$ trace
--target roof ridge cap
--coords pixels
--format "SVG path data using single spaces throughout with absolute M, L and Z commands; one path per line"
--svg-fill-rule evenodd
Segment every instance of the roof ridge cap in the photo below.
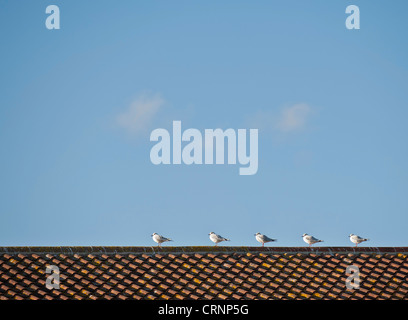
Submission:
M 170 253 L 182 254 L 225 253 L 223 254 L 244 253 L 274 253 L 283 254 L 283 253 L 292 254 L 302 253 L 309 254 L 335 254 L 372 253 L 376 254 L 395 253 L 408 253 L 408 247 L 315 247 L 263 247 L 241 246 L 168 246 L 164 247 L 144 246 L 4 246 L 0 248 L 0 254 L 11 254 L 15 253 L 26 254 L 66 254 L 70 255 L 79 254 L 172 254 Z

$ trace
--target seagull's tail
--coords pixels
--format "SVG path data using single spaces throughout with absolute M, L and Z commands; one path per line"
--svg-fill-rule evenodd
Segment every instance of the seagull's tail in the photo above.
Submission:
M 316 242 L 325 242 L 323 240 L 319 240 Z
M 224 241 L 230 241 L 230 239 L 228 239 L 224 238 Z

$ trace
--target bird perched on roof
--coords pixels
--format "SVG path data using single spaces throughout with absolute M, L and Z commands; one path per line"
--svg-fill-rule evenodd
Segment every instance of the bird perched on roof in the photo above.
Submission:
M 270 242 L 277 241 L 277 239 L 275 239 L 269 238 L 269 237 L 258 232 L 258 233 L 255 234 L 256 240 L 261 243 L 263 247 L 265 243 Z
M 350 234 L 349 239 L 350 237 L 350 241 L 356 244 L 356 248 L 361 242 L 367 241 L 370 239 L 366 239 L 354 234 Z
M 313 244 L 320 242 L 323 242 L 323 240 L 320 240 L 312 236 L 305 233 L 305 234 L 302 235 L 304 241 L 309 244 L 309 247 Z
M 210 232 L 209 235 L 210 240 L 214 242 L 216 247 L 218 244 L 219 243 L 223 241 L 230 241 L 230 239 L 228 239 L 214 233 L 215 232 Z
M 153 233 L 152 236 L 153 241 L 154 241 L 159 244 L 157 245 L 160 247 L 163 242 L 172 241 L 173 241 L 173 240 L 162 236 L 156 233 Z

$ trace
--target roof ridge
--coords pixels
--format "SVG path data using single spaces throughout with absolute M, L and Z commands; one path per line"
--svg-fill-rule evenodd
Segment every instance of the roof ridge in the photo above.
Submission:
M 183 254 L 220 253 L 229 254 L 234 253 L 285 253 L 292 254 L 302 253 L 311 254 L 368 253 L 382 254 L 387 253 L 408 253 L 408 247 L 316 247 L 263 247 L 241 246 L 168 246 L 164 247 L 146 246 L 6 246 L 0 248 L 0 254 L 26 253 L 27 254 L 43 253 L 50 254 L 66 254 L 70 255 L 77 254 L 159 254 L 163 253 L 165 254 L 172 253 Z

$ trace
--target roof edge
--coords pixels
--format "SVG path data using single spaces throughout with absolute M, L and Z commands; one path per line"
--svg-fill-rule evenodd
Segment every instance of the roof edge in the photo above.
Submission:
M 63 254 L 67 255 L 80 254 L 173 254 L 217 253 L 231 254 L 232 253 L 267 253 L 272 254 L 276 253 L 281 254 L 296 254 L 300 253 L 309 254 L 356 254 L 360 253 L 381 254 L 390 253 L 394 254 L 399 253 L 408 254 L 408 247 L 315 247 L 260 247 L 238 246 L 168 246 L 164 247 L 144 246 L 11 246 L 9 247 L 0 247 L 0 254 Z

